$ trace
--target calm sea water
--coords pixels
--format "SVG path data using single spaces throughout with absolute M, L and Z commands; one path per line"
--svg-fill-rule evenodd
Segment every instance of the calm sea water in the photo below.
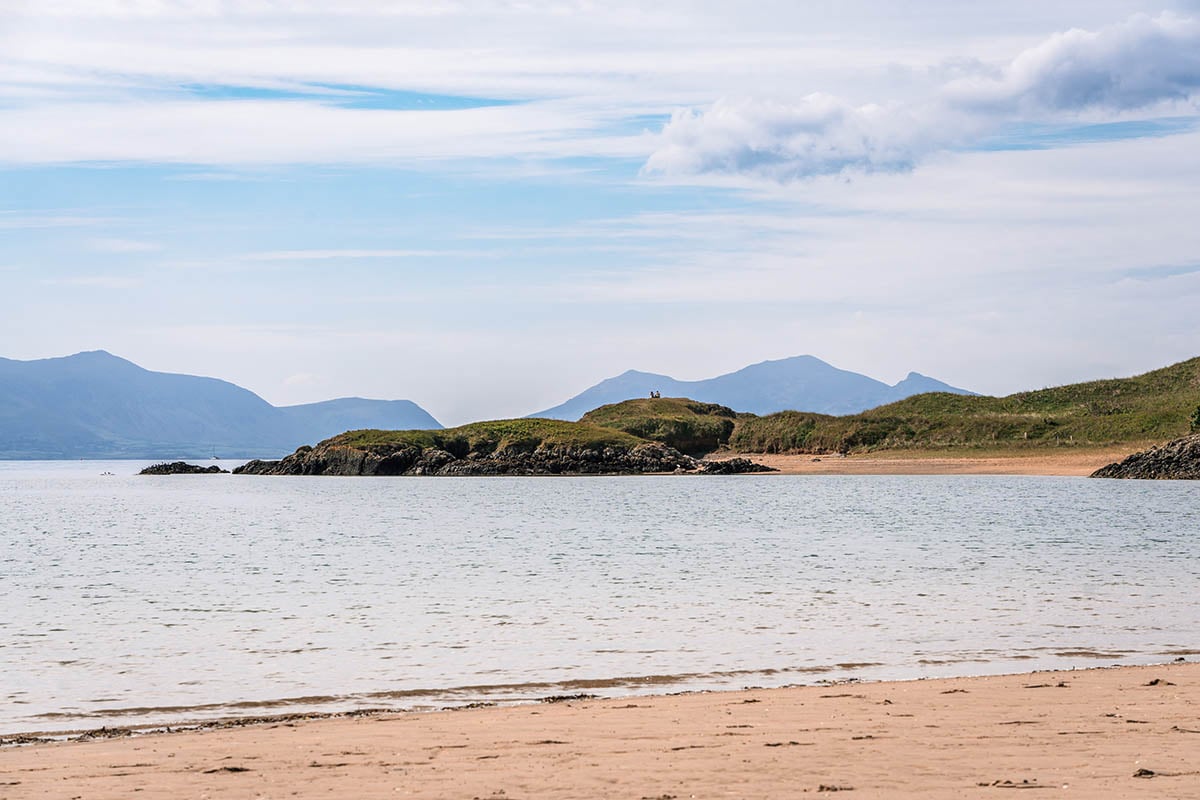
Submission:
M 132 462 L 0 463 L 0 731 L 53 730 L 236 715 L 376 707 L 429 707 L 580 692 L 612 694 L 806 683 L 847 678 L 903 678 L 1166 661 L 1200 653 L 1200 483 L 997 477 L 738 477 L 373 479 L 218 476 L 138 477 Z

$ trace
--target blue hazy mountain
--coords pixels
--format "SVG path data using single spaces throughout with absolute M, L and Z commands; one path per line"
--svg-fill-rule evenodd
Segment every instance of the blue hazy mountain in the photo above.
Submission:
M 250 391 L 219 379 L 150 371 L 103 351 L 91 351 L 65 357 L 30 361 L 0 359 L 0 459 L 212 457 L 272 457 L 292 452 L 295 448 L 353 428 L 441 428 L 440 424 L 419 406 L 408 401 L 380 401 L 349 398 L 318 403 L 277 408 Z
M 851 414 L 925 392 L 973 393 L 914 372 L 893 386 L 861 374 L 836 368 L 810 355 L 761 362 L 731 373 L 700 381 L 680 381 L 668 376 L 631 370 L 601 382 L 559 405 L 529 416 L 574 420 L 598 406 L 646 396 L 655 390 L 665 397 L 685 397 L 704 402 L 718 403 L 740 411 L 762 415 L 784 410 L 796 410 L 838 415 Z

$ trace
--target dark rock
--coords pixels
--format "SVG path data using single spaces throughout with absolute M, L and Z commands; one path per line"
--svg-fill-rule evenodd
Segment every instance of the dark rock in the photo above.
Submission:
M 258 459 L 254 459 L 234 468 L 233 474 L 274 474 L 273 470 L 279 465 L 280 461 L 266 461 Z
M 179 461 L 177 462 L 155 464 L 140 471 L 139 475 L 165 475 L 188 474 L 228 474 L 227 470 L 222 469 L 216 465 L 204 467 Z
M 1111 464 L 1094 472 L 1091 477 L 1099 478 L 1150 479 L 1181 479 L 1200 480 L 1200 433 L 1190 435 L 1130 456 L 1118 463 Z
M 720 461 L 705 461 L 700 463 L 699 473 L 709 475 L 723 475 L 756 473 L 777 472 L 778 470 L 752 461 L 748 459 L 739 457 Z
M 621 475 L 690 472 L 699 467 L 696 460 L 662 444 L 651 442 L 630 447 L 594 447 L 563 445 L 530 445 L 523 443 L 486 452 L 470 452 L 458 456 L 446 450 L 430 447 L 375 445 L 355 447 L 330 442 L 303 448 L 279 461 L 252 461 L 234 470 L 238 474 L 274 475 L 443 476 Z

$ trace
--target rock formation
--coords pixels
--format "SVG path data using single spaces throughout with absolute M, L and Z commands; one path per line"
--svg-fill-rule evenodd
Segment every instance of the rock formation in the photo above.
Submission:
M 777 469 L 763 465 L 742 457 L 718 461 L 701 461 L 699 473 L 709 475 L 723 475 L 756 473 L 777 472 Z
M 628 446 L 539 445 L 535 447 L 503 447 L 487 452 L 473 451 L 460 456 L 439 448 L 411 445 L 348 445 L 335 438 L 311 447 L 306 445 L 280 461 L 251 461 L 235 469 L 236 474 L 269 475 L 398 476 L 465 476 L 622 475 L 677 473 L 730 474 L 774 471 L 744 458 L 713 462 L 700 461 L 658 442 L 649 442 Z
M 165 475 L 188 474 L 217 474 L 221 473 L 228 474 L 227 470 L 222 469 L 216 465 L 205 467 L 180 461 L 168 463 L 160 463 L 147 467 L 140 471 L 138 475 Z
M 1200 480 L 1200 433 L 1196 433 L 1132 455 L 1120 462 L 1108 465 L 1094 472 L 1091 477 L 1099 478 L 1152 479 L 1168 480 L 1177 479 Z
M 647 443 L 629 447 L 540 446 L 531 450 L 520 448 L 501 448 L 489 453 L 471 452 L 461 458 L 441 449 L 431 447 L 375 445 L 356 447 L 327 441 L 312 447 L 305 446 L 280 461 L 252 461 L 234 470 L 237 474 L 278 475 L 406 476 L 433 476 L 546 475 L 571 474 L 609 475 L 689 472 L 700 466 L 696 460 L 662 444 Z

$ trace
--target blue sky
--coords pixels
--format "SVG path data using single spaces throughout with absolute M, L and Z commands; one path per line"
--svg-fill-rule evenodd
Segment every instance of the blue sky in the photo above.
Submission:
M 88 2 L 5 3 L 0 17 L 0 357 L 39 358 L 101 347 L 154 369 L 225 377 L 280 405 L 352 395 L 416 400 L 445 423 L 532 413 L 630 367 L 700 379 L 762 360 L 806 353 L 894 383 L 911 369 L 990 394 L 1148 370 L 1200 352 L 1200 6 L 1193 2 L 889 3 L 544 3 Z

